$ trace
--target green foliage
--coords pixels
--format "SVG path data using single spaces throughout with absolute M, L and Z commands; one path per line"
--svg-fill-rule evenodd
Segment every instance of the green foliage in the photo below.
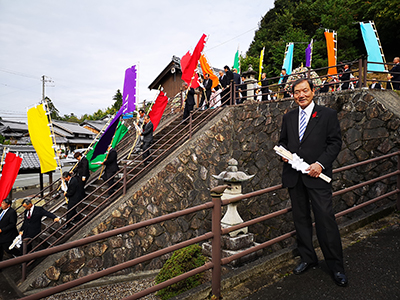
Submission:
M 0 144 L 4 144 L 5 140 L 5 137 L 4 136 L 0 134 Z
M 113 98 L 113 99 L 115 102 L 112 107 L 115 111 L 115 112 L 119 112 L 118 111 L 122 105 L 122 95 L 119 89 L 118 89 L 116 93 Z
M 265 45 L 265 54 L 263 64 L 264 70 L 268 77 L 278 76 L 283 62 L 285 46 L 290 42 L 295 42 L 293 64 L 293 69 L 305 62 L 305 49 L 310 40 L 314 38 L 313 58 L 312 65 L 313 69 L 327 66 L 327 53 L 324 33 L 325 29 L 335 30 L 338 34 L 338 62 L 355 60 L 366 53 L 360 30 L 359 22 L 371 20 L 375 22 L 387 61 L 392 61 L 395 56 L 399 56 L 398 51 L 400 44 L 400 0 L 377 0 L 373 1 L 355 0 L 276 0 L 274 8 L 267 12 L 260 22 L 259 28 L 256 32 L 253 40 L 247 52 L 246 58 L 241 61 L 247 63 L 251 61 L 259 60 L 260 51 Z M 252 63 L 254 69 L 258 72 L 258 65 Z M 248 69 L 242 66 L 243 71 Z
M 192 245 L 185 248 L 180 249 L 174 252 L 172 256 L 167 261 L 164 265 L 155 279 L 157 284 L 165 281 L 175 277 L 205 264 L 205 257 L 201 253 L 201 247 L 198 245 Z M 175 296 L 185 291 L 195 287 L 201 284 L 202 275 L 201 273 L 181 281 L 164 289 L 160 290 L 157 294 L 163 300 L 165 300 Z

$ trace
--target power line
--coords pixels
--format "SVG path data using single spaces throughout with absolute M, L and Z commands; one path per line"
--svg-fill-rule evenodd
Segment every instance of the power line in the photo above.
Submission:
M 233 40 L 243 35 L 244 35 L 253 30 L 258 29 L 258 27 L 255 27 L 241 34 L 234 37 L 211 48 L 207 48 L 208 51 L 216 48 Z
M 37 76 L 36 76 L 28 74 L 22 73 L 23 72 L 12 71 L 4 69 L 0 69 L 0 71 L 7 73 L 8 73 L 19 76 L 35 79 L 39 79 L 41 77 Z

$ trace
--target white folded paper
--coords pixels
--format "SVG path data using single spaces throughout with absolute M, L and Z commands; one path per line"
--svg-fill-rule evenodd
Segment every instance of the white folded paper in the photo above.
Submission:
M 14 247 L 19 248 L 21 247 L 22 241 L 22 235 L 18 235 L 13 241 L 11 245 L 9 246 L 9 250 L 13 249 Z
M 66 183 L 63 179 L 61 185 L 61 190 L 65 192 L 67 192 L 68 188 Z
M 281 146 L 276 146 L 273 148 L 277 154 L 284 158 L 288 159 L 288 163 L 291 164 L 292 168 L 298 171 L 300 171 L 304 174 L 306 174 L 310 171 L 306 171 L 306 170 L 310 165 L 307 163 L 295 153 L 292 154 L 292 153 L 283 147 Z M 322 173 L 318 176 L 329 184 L 331 180 L 332 179 L 325 175 L 325 174 Z

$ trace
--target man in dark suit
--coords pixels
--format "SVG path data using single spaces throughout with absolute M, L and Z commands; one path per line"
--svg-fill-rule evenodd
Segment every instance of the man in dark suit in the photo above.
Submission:
M 144 126 L 143 131 L 141 135 L 143 136 L 143 147 L 142 145 L 143 152 L 142 157 L 144 161 L 145 166 L 146 165 L 151 161 L 151 156 L 150 158 L 146 160 L 146 158 L 150 156 L 150 151 L 149 149 L 153 141 L 153 125 L 148 115 L 146 115 L 144 121 Z
M 83 153 L 79 152 L 76 152 L 73 157 L 79 161 L 77 166 L 76 169 L 75 173 L 78 179 L 79 186 L 79 190 L 82 195 L 82 199 L 83 198 L 85 197 L 85 192 L 84 187 L 90 176 L 89 167 L 89 163 L 86 157 L 81 154 Z
M 225 88 L 221 94 L 221 98 L 222 102 L 225 102 L 225 105 L 230 105 L 230 101 L 228 101 L 227 102 L 230 89 L 231 82 L 233 81 L 234 77 L 233 73 L 227 65 L 225 67 L 224 65 L 225 76 L 224 80 L 226 83 L 226 84 Z
M 349 89 L 351 75 L 351 71 L 348 64 L 345 64 L 343 71 L 343 72 L 340 76 L 340 81 L 342 82 L 341 86 L 341 90 L 345 90 Z
M 183 122 L 187 122 L 187 118 L 190 116 L 190 112 L 193 110 L 195 103 L 194 96 L 195 92 L 193 88 L 188 89 L 188 84 L 184 82 L 182 85 L 183 90 L 187 93 L 185 101 L 185 104 L 183 118 Z
M 372 79 L 372 84 L 368 87 L 371 89 L 382 89 L 381 85 L 378 81 L 377 83 L 377 79 L 375 78 Z
M 347 278 L 344 272 L 342 248 L 340 235 L 332 207 L 332 195 L 331 184 L 322 180 L 319 176 L 323 170 L 328 177 L 332 177 L 332 164 L 341 149 L 342 142 L 339 122 L 336 111 L 326 107 L 316 105 L 313 101 L 315 91 L 311 80 L 303 78 L 295 82 L 292 87 L 294 98 L 300 108 L 291 111 L 284 115 L 283 119 L 279 144 L 302 158 L 310 165 L 306 170 L 307 175 L 292 168 L 285 159 L 282 178 L 283 186 L 288 187 L 292 205 L 292 212 L 297 235 L 297 244 L 301 259 L 300 264 L 293 270 L 294 274 L 301 274 L 309 268 L 318 265 L 318 259 L 313 246 L 312 237 L 313 229 L 310 208 L 310 201 L 314 213 L 317 236 L 327 265 L 331 271 L 335 283 L 341 286 L 347 286 Z
M 289 93 L 285 90 L 285 86 L 287 82 L 289 76 L 288 76 L 285 68 L 284 67 L 281 71 L 282 80 L 281 87 L 284 90 L 283 95 L 284 98 L 289 98 L 291 97 Z
M 238 72 L 236 68 L 234 68 L 233 71 L 233 81 L 235 85 L 236 94 L 235 96 L 236 100 L 236 104 L 240 104 L 241 103 L 239 94 L 239 90 L 241 86 L 241 82 L 242 83 L 240 74 L 236 73 Z
M 200 104 L 199 107 L 201 108 L 203 105 L 204 101 L 206 102 L 205 105 L 206 110 L 209 106 L 209 103 L 211 95 L 212 90 L 211 92 L 213 82 L 212 81 L 209 77 L 209 74 L 205 73 L 207 74 L 204 74 L 203 88 L 203 91 Z
M 392 81 L 387 83 L 387 88 L 391 90 L 393 85 L 393 90 L 400 90 L 400 59 L 399 57 L 395 57 L 393 61 L 394 65 L 395 64 L 389 72 L 390 72 L 390 75 L 388 75 L 388 79 Z
M 80 202 L 83 198 L 82 194 L 81 193 L 81 185 L 79 177 L 75 176 L 73 178 L 69 172 L 64 172 L 63 175 L 64 180 L 68 183 L 68 188 L 66 192 L 64 192 L 65 197 L 67 197 L 68 201 L 67 207 L 68 211 L 66 219 L 66 222 L 75 217 L 75 220 L 78 221 L 79 217 L 77 219 L 77 213 L 75 205 Z M 71 223 L 68 223 L 61 229 L 65 230 L 73 226 Z
M 270 91 L 268 87 L 268 80 L 266 80 L 266 73 L 262 73 L 261 78 L 261 85 L 262 101 L 267 101 L 268 99 L 269 93 Z
M 15 248 L 9 250 L 9 247 L 12 243 L 14 239 L 18 236 L 18 232 L 16 227 L 17 219 L 17 215 L 15 210 L 11 206 L 12 202 L 10 199 L 6 199 L 1 202 L 0 219 L 0 261 L 4 260 L 3 259 L 3 255 L 4 251 L 5 251 L 16 256 L 20 255 L 20 251 Z
M 41 223 L 42 217 L 46 216 L 47 217 L 53 219 L 54 222 L 58 222 L 59 218 L 52 213 L 39 206 L 34 206 L 30 199 L 25 199 L 21 205 L 25 208 L 24 217 L 24 221 L 20 229 L 20 235 L 22 235 L 22 239 L 29 238 L 33 238 L 38 235 L 41 231 Z M 28 253 L 32 248 L 32 243 L 28 243 Z
M 110 196 L 114 193 L 115 189 L 115 188 L 111 186 L 114 184 L 114 175 L 118 172 L 119 168 L 117 160 L 117 153 L 115 149 L 110 145 L 108 148 L 108 154 L 106 158 L 102 163 L 102 164 L 106 166 L 105 171 L 103 177 L 102 177 L 104 181 L 106 181 L 110 178 L 111 178 L 108 183 L 108 187 L 111 189 L 108 191 L 108 195 Z

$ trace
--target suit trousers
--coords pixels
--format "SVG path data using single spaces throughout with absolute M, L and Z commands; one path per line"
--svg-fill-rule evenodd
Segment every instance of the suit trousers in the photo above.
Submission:
M 13 241 L 9 242 L 0 243 L 0 261 L 4 260 L 3 259 L 3 257 L 4 251 L 8 253 L 16 256 L 20 256 L 21 255 L 21 251 L 18 248 L 14 247 L 13 249 L 9 250 L 9 246 L 13 243 L 11 242 Z
M 293 219 L 297 235 L 297 245 L 302 261 L 309 263 L 313 263 L 318 261 L 313 245 L 312 238 L 313 229 L 310 206 L 310 201 L 314 215 L 317 237 L 327 265 L 330 270 L 334 272 L 344 272 L 342 247 L 340 235 L 332 207 L 332 193 L 331 189 L 316 189 L 308 188 L 303 184 L 302 175 L 300 174 L 296 185 L 288 190 L 291 198 Z
M 151 144 L 151 142 L 143 142 L 142 148 L 143 152 L 142 157 L 144 161 L 148 156 L 149 158 L 150 152 L 151 151 L 147 148 L 150 148 Z M 151 160 L 151 156 L 149 159 L 145 161 L 145 165 L 147 165 Z

